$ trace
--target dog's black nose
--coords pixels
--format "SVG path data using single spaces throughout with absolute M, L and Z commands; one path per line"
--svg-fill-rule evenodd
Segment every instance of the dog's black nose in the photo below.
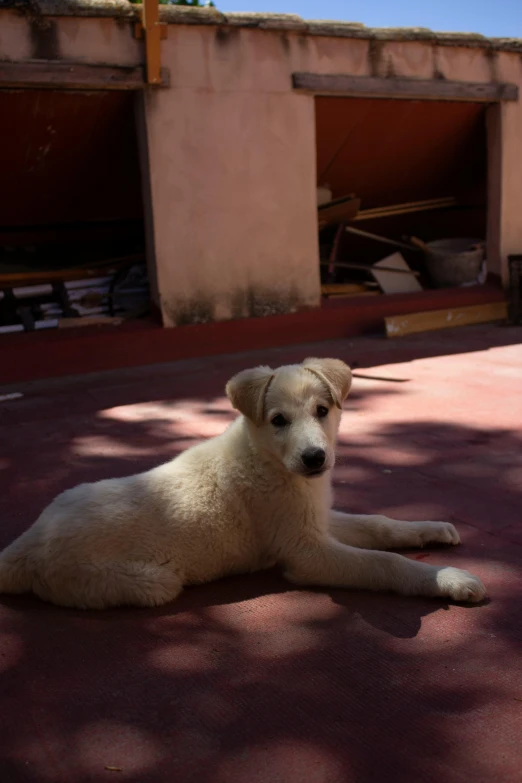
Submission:
M 326 456 L 324 449 L 318 448 L 310 448 L 303 452 L 301 456 L 302 461 L 306 468 L 312 470 L 316 470 L 322 468 L 325 462 Z

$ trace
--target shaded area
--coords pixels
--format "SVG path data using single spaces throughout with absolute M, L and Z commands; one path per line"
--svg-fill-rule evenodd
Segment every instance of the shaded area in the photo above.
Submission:
M 317 177 L 319 186 L 326 183 L 332 188 L 334 200 L 354 192 L 361 198 L 363 209 L 438 197 L 463 195 L 472 198 L 473 203 L 485 204 L 486 152 L 485 106 L 477 103 L 452 101 L 426 101 L 323 96 L 315 98 L 317 151 Z
M 335 477 L 337 506 L 346 510 L 389 513 L 406 519 L 441 518 L 456 522 L 464 543 L 457 549 L 412 553 L 408 556 L 467 568 L 481 575 L 490 590 L 491 602 L 475 608 L 451 606 L 438 601 L 343 591 L 298 591 L 275 572 L 228 579 L 189 590 L 174 604 L 155 610 L 121 610 L 101 613 L 60 610 L 27 597 L 0 599 L 0 779 L 11 782 L 127 780 L 136 783 L 204 783 L 430 781 L 519 781 L 521 760 L 522 694 L 520 675 L 522 581 L 522 347 L 515 344 L 486 349 L 495 340 L 495 330 L 460 329 L 446 338 L 454 355 L 432 359 L 419 339 L 402 341 L 401 360 L 392 365 L 395 347 L 372 340 L 316 345 L 318 355 L 361 356 L 361 368 L 343 418 Z M 219 431 L 234 416 L 223 396 L 224 381 L 236 370 L 255 363 L 299 360 L 309 353 L 307 345 L 248 357 L 232 357 L 110 375 L 25 388 L 26 397 L 1 406 L 0 451 L 0 546 L 26 527 L 56 492 L 78 482 L 140 471 Z
M 48 224 L 62 224 L 62 230 L 75 221 L 141 220 L 143 211 L 141 194 L 137 143 L 134 130 L 133 95 L 124 91 L 105 91 L 82 92 L 50 90 L 2 91 L 0 102 L 3 120 L 2 127 L 5 143 L 0 150 L 0 163 L 3 174 L 3 185 L 10 197 L 4 199 L 0 224 L 0 236 L 7 226 L 13 231 L 16 226 L 21 234 L 29 224 L 36 243 L 38 228 L 43 234 Z M 59 227 L 53 226 L 58 241 L 60 237 Z M 4 244 L 13 244 L 6 237 Z M 102 175 L 104 186 L 99 186 Z M 25 244 L 33 244 L 27 238 Z

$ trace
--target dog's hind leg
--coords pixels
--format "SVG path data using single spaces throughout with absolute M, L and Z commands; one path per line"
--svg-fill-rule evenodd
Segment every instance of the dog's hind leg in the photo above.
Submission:
M 34 555 L 34 547 L 31 541 L 31 536 L 26 532 L 0 552 L 0 594 L 20 594 L 32 592 L 32 577 L 33 571 L 32 562 Z
M 160 564 L 132 561 L 128 562 L 107 563 L 100 565 L 81 563 L 71 567 L 52 569 L 36 576 L 33 581 L 32 591 L 42 599 L 58 605 L 83 609 L 100 609 L 119 606 L 132 606 L 149 607 L 158 606 L 174 600 L 182 590 L 182 580 L 169 564 Z
M 369 549 L 417 548 L 433 543 L 456 545 L 460 543 L 460 538 L 453 524 L 442 522 L 408 522 L 395 520 L 379 515 L 353 515 L 331 510 L 330 515 L 330 532 L 333 537 L 346 545 Z
M 1 553 L 0 556 L 0 594 L 21 594 L 31 592 L 31 577 L 27 567 L 27 562 L 25 558 L 21 557 L 9 557 Z

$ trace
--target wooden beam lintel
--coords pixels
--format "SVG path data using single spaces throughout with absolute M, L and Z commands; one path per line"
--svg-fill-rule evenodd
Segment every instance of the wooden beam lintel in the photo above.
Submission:
M 321 74 L 297 72 L 291 75 L 294 89 L 321 95 L 399 99 L 466 101 L 485 103 L 492 103 L 506 101 L 517 101 L 519 91 L 517 84 L 497 82 L 481 83 L 477 82 L 452 81 L 444 79 L 436 79 L 426 80 L 414 78 L 394 77 L 382 78 L 341 74 Z
M 144 70 L 142 66 L 135 67 L 111 66 L 59 61 L 39 61 L 7 62 L 0 62 L 0 89 L 30 89 L 101 90 L 137 90 L 144 89 L 147 84 L 144 77 Z M 167 72 L 162 72 L 162 84 L 168 84 L 168 76 Z

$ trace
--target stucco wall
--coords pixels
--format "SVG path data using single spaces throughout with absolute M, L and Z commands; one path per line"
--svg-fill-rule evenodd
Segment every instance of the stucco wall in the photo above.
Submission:
M 7 11 L 0 11 L 0 59 L 16 61 L 40 60 L 68 60 L 93 64 L 108 64 L 124 66 L 140 65 L 144 58 L 143 42 L 134 39 L 131 23 L 123 19 L 82 17 L 52 17 Z
M 319 304 L 318 243 L 315 210 L 315 134 L 313 101 L 308 97 L 291 92 L 287 59 L 279 37 L 250 31 L 225 31 L 219 28 L 172 27 L 163 47 L 163 63 L 171 72 L 171 90 L 149 94 L 147 116 L 157 254 L 163 310 L 172 322 L 271 314 Z
M 149 90 L 145 102 L 158 289 L 166 325 L 283 312 L 319 304 L 319 279 L 315 192 L 314 97 L 293 92 L 290 77 L 293 71 L 412 77 L 472 81 L 510 81 L 522 85 L 522 64 L 519 53 L 501 47 L 443 44 L 439 41 L 358 35 L 313 35 L 289 25 L 290 29 L 255 29 L 239 24 L 169 24 L 168 38 L 162 42 L 162 65 L 170 70 L 171 88 Z M 503 104 L 494 124 L 501 176 L 491 185 L 490 225 L 504 270 L 507 254 L 522 250 L 522 222 L 518 214 L 522 196 L 522 157 L 519 152 L 522 135 L 522 102 Z M 143 61 L 142 45 L 133 38 L 131 24 L 126 19 L 52 17 L 53 33 L 48 35 L 58 58 L 127 65 Z M 35 23 L 10 13 L 2 13 L 0 57 L 11 59 L 34 58 L 43 47 Z
M 485 82 L 498 80 L 522 83 L 522 65 L 518 54 L 460 47 L 445 47 L 412 41 L 377 41 L 303 35 L 290 31 L 267 31 L 207 26 L 171 26 L 162 50 L 164 65 L 170 69 L 171 89 L 150 94 L 147 114 L 159 279 L 164 311 L 170 322 L 273 312 L 317 304 L 319 291 L 315 193 L 314 97 L 296 94 L 291 87 L 291 72 L 346 73 L 354 75 L 383 75 Z M 492 237 L 490 268 L 505 272 L 507 254 L 522 249 L 522 227 L 517 206 L 522 196 L 522 158 L 517 151 L 522 135 L 522 104 L 518 103 L 501 106 L 501 191 L 491 189 L 489 220 Z

